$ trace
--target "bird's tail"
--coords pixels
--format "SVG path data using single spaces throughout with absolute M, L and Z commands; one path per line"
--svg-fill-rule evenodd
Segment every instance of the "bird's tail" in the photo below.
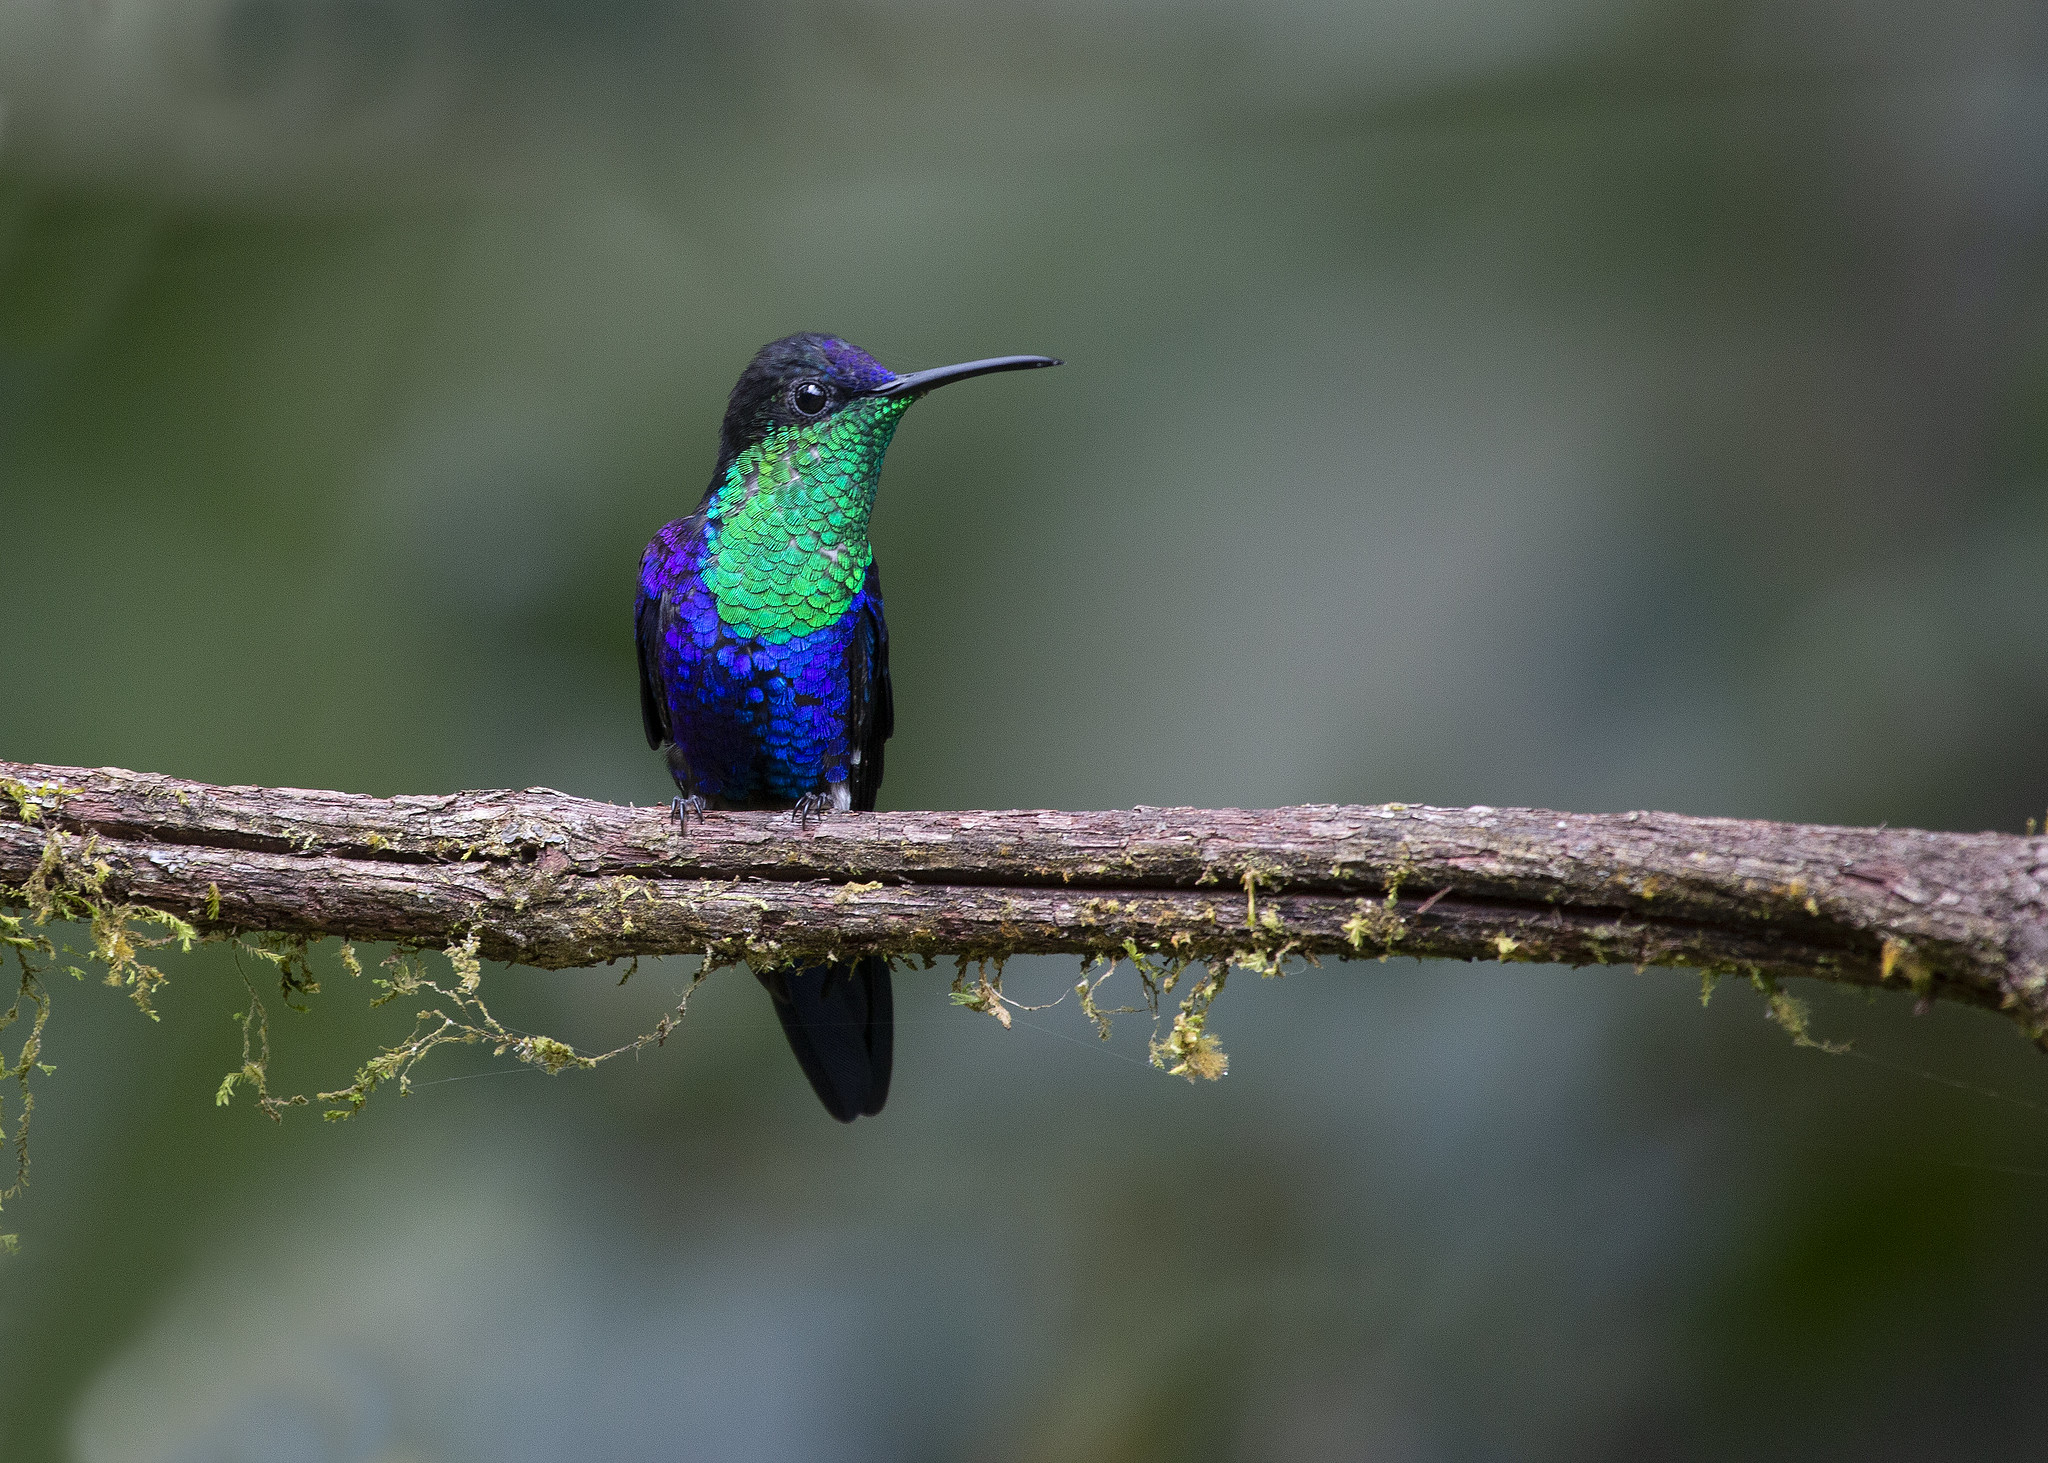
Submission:
M 842 1123 L 881 1112 L 889 1090 L 893 1047 L 893 995 L 889 960 L 880 955 L 856 960 L 774 968 L 756 973 L 773 998 L 775 1009 L 796 1058 L 826 1109 Z

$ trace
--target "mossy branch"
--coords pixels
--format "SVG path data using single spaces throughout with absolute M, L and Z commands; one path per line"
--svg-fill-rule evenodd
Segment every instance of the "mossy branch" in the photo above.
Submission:
M 1766 824 L 1653 813 L 1558 813 L 1489 807 L 1310 807 L 953 813 L 840 813 L 802 829 L 779 813 L 717 813 L 680 834 L 664 807 L 618 807 L 541 789 L 409 798 L 208 785 L 128 772 L 0 762 L 0 906 L 92 923 L 97 951 L 144 1005 L 161 973 L 138 960 L 133 921 L 153 922 L 167 933 L 142 945 L 234 932 L 376 940 L 552 969 L 646 955 L 697 953 L 721 964 L 875 952 L 993 963 L 1034 952 L 1135 961 L 1141 975 L 1200 963 L 1210 971 L 1163 1048 L 1186 1069 L 1205 1070 L 1201 1014 L 1231 966 L 1274 974 L 1287 957 L 1420 957 L 1687 966 L 1748 976 L 1777 997 L 1783 977 L 1805 975 L 2002 1009 L 2037 1042 L 2048 1032 L 2048 837 Z
M 1237 810 L 833 814 L 802 828 L 779 813 L 715 813 L 679 834 L 665 807 L 612 806 L 541 789 L 385 799 L 322 791 L 212 786 L 153 775 L 0 762 L 0 904 L 34 907 L 57 865 L 87 871 L 86 911 L 114 902 L 158 915 L 175 938 L 235 931 L 382 941 L 552 969 L 679 952 L 753 963 L 866 952 L 995 962 L 1033 952 L 1208 966 L 1207 995 L 1233 965 L 1271 974 L 1285 958 L 1417 956 L 1508 961 L 1670 965 L 1741 974 L 1768 986 L 1799 975 L 2002 1009 L 2034 1040 L 2048 1032 L 2048 837 L 1809 826 L 1644 813 L 1604 815 L 1394 805 Z M 155 971 L 134 960 L 116 924 L 102 932 L 143 1000 Z M 1178 1060 L 1200 1059 L 1200 1007 L 1168 1039 Z
M 152 1017 L 162 949 L 221 939 L 276 973 L 287 1006 L 317 991 L 308 944 L 337 935 L 341 968 L 362 977 L 352 941 L 389 942 L 373 1004 L 417 1000 L 413 1030 L 361 1064 L 352 1084 L 317 1096 L 343 1118 L 444 1045 L 481 1045 L 558 1074 L 664 1042 L 683 1007 L 616 1051 L 592 1054 L 499 1024 L 480 994 L 484 959 L 554 969 L 666 954 L 703 955 L 690 990 L 716 967 L 871 953 L 955 962 L 954 1001 L 1009 1023 L 1002 963 L 1027 952 L 1080 955 L 1079 1006 L 1104 1034 L 1121 1010 L 1150 1013 L 1154 1064 L 1193 1081 L 1228 1069 L 1208 1013 L 1233 968 L 1277 976 L 1289 959 L 1439 957 L 1470 960 L 1688 966 L 1702 971 L 1702 998 L 1720 976 L 1739 973 L 1763 993 L 1766 1012 L 1803 1044 L 1823 1047 L 1783 980 L 1798 975 L 1999 1009 L 2037 1043 L 2048 1044 L 2048 837 L 1840 828 L 1637 813 L 1610 815 L 1403 806 L 830 815 L 801 827 L 782 813 L 715 813 L 679 832 L 665 807 L 616 807 L 541 789 L 381 799 L 334 792 L 211 786 L 161 776 L 0 762 L 0 955 L 19 969 L 16 992 L 0 1021 L 20 1047 L 0 1057 L 0 1140 L 17 1151 L 3 1206 L 28 1178 L 27 1133 L 49 1009 L 48 975 L 98 972 Z M 220 1103 L 245 1090 L 273 1117 L 310 1099 L 270 1093 L 268 1011 L 250 980 L 240 1063 L 218 1086 Z M 1135 969 L 1142 1007 L 1102 1008 L 1096 992 L 1122 962 Z M 80 947 L 51 938 L 60 924 L 85 933 Z M 448 978 L 430 975 L 429 951 L 448 960 Z

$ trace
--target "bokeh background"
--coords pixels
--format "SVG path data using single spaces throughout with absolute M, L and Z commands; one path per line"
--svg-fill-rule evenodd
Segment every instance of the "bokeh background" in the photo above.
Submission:
M 1059 353 L 1063 370 L 964 385 L 917 407 L 896 441 L 873 527 L 890 601 L 898 711 L 885 808 L 1430 801 L 2018 830 L 2048 809 L 2048 13 L 2032 0 L 1928 8 L 1889 0 L 1274 0 L 740 5 L 623 0 L 18 0 L 0 9 L 0 751 L 14 758 L 379 793 L 532 784 L 649 805 L 670 792 L 640 733 L 628 617 L 638 553 L 707 480 L 724 392 L 755 345 L 796 328 L 838 331 L 902 369 L 1009 351 Z M 1215 1008 L 1232 1075 L 1197 1089 L 1147 1069 L 1139 1019 L 1099 1044 L 1071 1003 L 1001 1028 L 946 1003 L 943 973 L 899 975 L 898 1074 L 887 1114 L 842 1130 L 817 1109 L 750 979 L 713 978 L 665 1050 L 557 1080 L 456 1055 L 344 1126 L 214 1107 L 244 973 L 218 948 L 175 961 L 157 1025 L 93 984 L 56 988 L 17 1255 L 0 1262 L 0 1455 L 27 1463 L 508 1463 L 528 1459 L 1501 1459 L 2019 1456 L 2038 1448 L 2048 1065 L 2000 1020 L 1813 990 L 1817 1027 L 1852 1056 L 1797 1050 L 1742 989 L 1702 1007 L 1687 975 L 1390 962 L 1239 982 Z M 487 972 L 506 1020 L 601 1046 L 648 1027 L 689 978 L 677 960 L 617 973 Z M 326 958 L 312 1015 L 272 1011 L 283 1087 L 329 1088 L 405 1025 Z M 1071 961 L 1013 964 L 1010 991 L 1048 1001 L 1073 980 Z

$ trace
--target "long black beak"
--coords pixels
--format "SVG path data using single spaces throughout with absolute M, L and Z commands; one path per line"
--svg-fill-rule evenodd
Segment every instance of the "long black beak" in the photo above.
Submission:
M 1017 355 L 979 360 L 931 369 L 901 376 L 871 393 L 878 397 L 918 396 L 945 384 L 989 373 L 1062 365 L 1058 359 L 1035 355 Z

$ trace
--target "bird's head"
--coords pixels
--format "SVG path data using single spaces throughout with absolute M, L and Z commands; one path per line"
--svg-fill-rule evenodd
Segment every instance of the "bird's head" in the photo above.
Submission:
M 804 332 L 777 340 L 761 348 L 743 371 L 732 392 L 722 426 L 717 481 L 747 449 L 761 445 L 772 436 L 807 437 L 813 430 L 848 414 L 860 420 L 841 425 L 888 429 L 912 400 L 944 384 L 994 372 L 1057 365 L 1056 359 L 1040 356 L 1012 356 L 979 360 L 905 375 L 890 371 L 861 349 L 833 336 Z

